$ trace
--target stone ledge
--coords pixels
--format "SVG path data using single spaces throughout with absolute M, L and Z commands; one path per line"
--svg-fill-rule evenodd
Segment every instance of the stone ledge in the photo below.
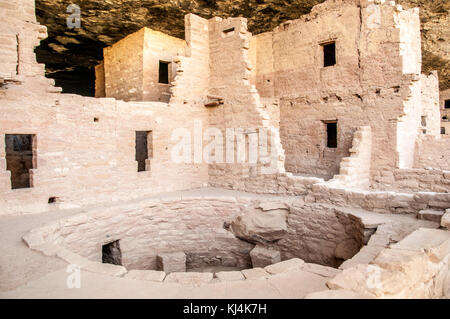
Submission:
M 286 272 L 294 270 L 298 270 L 302 268 L 305 263 L 302 259 L 296 258 L 295 258 L 288 260 L 284 261 L 271 265 L 267 266 L 264 268 L 268 273 L 273 274 L 277 274 Z
M 177 283 L 189 285 L 198 285 L 205 284 L 211 282 L 213 278 L 213 274 L 211 273 L 188 272 L 173 272 L 175 273 L 171 273 L 166 276 L 164 282 L 169 283 Z
M 162 271 L 148 270 L 131 270 L 123 277 L 125 278 L 137 280 L 152 281 L 158 282 L 162 282 L 166 276 L 166 273 Z

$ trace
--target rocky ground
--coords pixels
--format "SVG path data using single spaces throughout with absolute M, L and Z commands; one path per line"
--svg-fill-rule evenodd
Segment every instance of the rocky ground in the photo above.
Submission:
M 299 17 L 309 12 L 313 6 L 325 0 L 318 0 L 197 0 L 193 1 L 183 0 L 81 0 L 77 1 L 67 0 L 36 0 L 36 10 L 39 23 L 48 26 L 49 37 L 36 49 L 38 62 L 47 64 L 47 76 L 57 79 L 57 84 L 62 85 L 66 92 L 93 95 L 93 68 L 102 58 L 102 48 L 110 45 L 145 26 L 178 37 L 184 37 L 184 14 L 193 13 L 209 19 L 214 16 L 226 17 L 235 16 L 247 17 L 249 30 L 255 34 L 270 30 L 282 22 Z M 441 85 L 442 90 L 450 88 L 449 62 L 450 38 L 450 3 L 446 0 L 397 0 L 406 7 L 421 7 L 424 72 L 436 69 L 440 71 Z M 82 27 L 78 29 L 70 29 L 66 27 L 67 8 L 72 2 L 81 6 Z

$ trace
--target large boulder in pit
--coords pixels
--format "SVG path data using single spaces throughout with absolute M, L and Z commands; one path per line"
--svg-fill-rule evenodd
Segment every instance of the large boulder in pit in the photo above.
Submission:
M 256 245 L 256 247 L 250 252 L 250 256 L 252 261 L 252 267 L 255 268 L 263 268 L 269 265 L 270 265 L 281 262 L 281 255 L 279 251 L 266 247 L 258 245 Z
M 252 209 L 244 212 L 243 214 L 232 221 L 230 228 L 235 236 L 243 240 L 254 243 L 263 243 L 274 242 L 284 237 L 287 232 L 287 222 L 288 208 L 265 210 L 259 208 L 257 209 Z

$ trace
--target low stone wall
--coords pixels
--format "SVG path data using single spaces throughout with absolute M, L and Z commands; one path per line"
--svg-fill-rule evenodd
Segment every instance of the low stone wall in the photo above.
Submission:
M 319 178 L 310 177 L 294 176 L 289 173 L 284 174 L 272 175 L 265 175 L 252 178 L 244 178 L 238 183 L 231 185 L 224 183 L 214 182 L 212 186 L 263 194 L 295 195 L 303 199 L 308 203 L 315 203 L 330 204 L 342 207 L 355 207 L 382 213 L 397 213 L 404 214 L 406 213 L 415 214 L 424 209 L 438 209 L 442 210 L 450 207 L 450 193 L 438 193 L 426 191 L 416 191 L 414 192 L 382 190 L 360 190 L 334 185 Z
M 448 159 L 450 158 L 450 135 L 441 135 L 437 138 L 430 136 L 424 136 L 419 139 L 416 144 L 416 153 L 417 155 L 415 163 L 415 167 L 424 168 L 432 168 L 444 170 L 450 170 L 450 163 Z
M 450 193 L 450 171 L 445 171 L 437 169 L 399 169 L 392 171 L 383 171 L 379 173 L 379 175 L 374 177 L 372 185 L 372 189 L 383 190 L 387 190 L 407 192 L 420 192 L 426 191 L 440 193 Z

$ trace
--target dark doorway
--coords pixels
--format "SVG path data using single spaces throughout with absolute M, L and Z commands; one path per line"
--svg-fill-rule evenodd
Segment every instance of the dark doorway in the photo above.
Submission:
M 7 168 L 11 173 L 11 183 L 12 189 L 28 188 L 32 187 L 30 172 L 30 170 L 34 168 L 34 153 L 33 151 L 35 135 L 25 134 L 5 134 L 6 156 Z
M 324 67 L 332 66 L 336 64 L 336 47 L 335 42 L 331 43 L 325 44 L 323 46 L 324 64 Z
M 337 148 L 337 122 L 328 122 L 327 124 L 326 122 L 327 128 L 327 147 L 330 148 Z
M 159 61 L 159 83 L 165 84 L 169 84 L 169 67 L 170 63 L 169 62 Z
M 112 242 L 102 246 L 102 263 L 107 263 L 117 265 L 122 265 L 122 262 L 121 257 L 122 259 L 121 251 L 119 243 L 119 240 Z
M 444 104 L 445 109 L 449 109 L 450 107 L 450 100 L 445 100 L 445 106 Z
M 152 157 L 152 131 L 136 131 L 136 138 L 135 155 L 135 159 L 138 163 L 138 172 L 150 170 L 146 164 L 146 160 Z

